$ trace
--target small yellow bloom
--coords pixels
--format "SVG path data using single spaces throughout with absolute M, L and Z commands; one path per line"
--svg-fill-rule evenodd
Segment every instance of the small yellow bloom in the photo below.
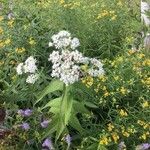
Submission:
M 145 54 L 141 54 L 143 53 L 137 55 L 137 57 L 141 59 L 145 57 Z
M 119 139 L 119 135 L 115 132 L 114 132 L 111 134 L 113 139 L 116 144 Z
M 36 44 L 35 40 L 31 37 L 30 39 L 29 37 L 29 44 L 31 45 L 35 45 Z
M 16 80 L 17 76 L 15 75 L 13 76 L 12 77 L 11 79 L 14 80 L 12 81 Z
M 21 54 L 19 53 L 24 53 L 25 52 L 25 48 L 21 47 L 23 48 L 16 48 L 15 52 L 16 50 L 16 53 Z
M 5 18 L 3 16 L 0 16 L 0 21 L 1 21 Z
M 140 137 L 140 139 L 146 140 L 147 138 L 147 136 L 144 132 Z
M 104 138 L 103 136 L 101 140 L 100 138 L 100 144 L 103 145 L 108 145 L 111 140 L 109 137 L 104 136 Z
M 6 39 L 5 42 L 6 46 L 7 45 L 11 43 L 11 40 L 10 39 Z
M 59 0 L 60 4 L 65 4 L 65 0 L 60 0 L 60 2 Z
M 128 116 L 127 112 L 125 110 L 121 109 L 119 112 L 120 116 L 125 117 L 123 116 Z
M 126 132 L 122 132 L 123 136 L 128 137 L 131 135 L 129 133 L 125 131 Z
M 111 17 L 112 22 L 114 20 L 116 20 L 117 16 L 118 15 L 115 15 Z
M 104 94 L 104 97 L 106 97 L 110 95 L 108 91 L 106 90 Z
M 127 94 L 127 89 L 126 89 L 123 87 L 121 87 L 120 91 L 123 95 Z
M 86 64 L 84 65 L 82 65 L 81 68 L 83 71 L 87 71 L 88 69 L 88 65 Z
M 149 107 L 149 105 L 148 101 L 144 101 L 142 105 L 143 108 L 145 108 Z
M 14 23 L 14 19 L 10 19 L 12 20 L 8 21 L 7 25 L 12 28 Z
M 92 86 L 94 81 L 94 79 L 90 76 L 88 76 L 82 79 L 82 83 L 86 85 L 88 88 Z
M 3 33 L 3 30 L 1 26 L 0 28 L 0 35 L 4 34 Z
M 108 125 L 108 131 L 112 131 L 114 128 L 114 127 L 110 122 Z
M 142 126 L 145 125 L 145 122 L 141 120 L 138 120 L 137 123 Z
M 4 63 L 4 61 L 0 61 L 0 65 L 1 67 Z

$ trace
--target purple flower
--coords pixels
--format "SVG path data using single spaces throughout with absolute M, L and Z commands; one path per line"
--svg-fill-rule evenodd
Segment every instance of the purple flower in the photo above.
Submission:
M 22 129 L 27 130 L 31 129 L 30 128 L 29 124 L 28 123 L 24 123 L 21 125 Z
M 18 114 L 22 116 L 23 117 L 27 117 L 31 116 L 32 112 L 32 110 L 30 109 L 22 110 L 21 108 L 19 111 L 18 109 Z
M 24 110 L 24 116 L 27 117 L 31 116 L 32 112 L 32 110 L 31 109 L 28 109 Z
M 48 148 L 50 150 L 54 149 L 53 148 L 52 142 L 51 139 L 47 138 L 46 138 L 43 143 L 42 146 L 43 147 Z
M 144 143 L 142 144 L 143 150 L 146 150 L 150 148 L 150 144 L 148 143 Z
M 43 120 L 45 121 L 41 122 L 41 127 L 43 128 L 47 128 L 50 121 L 48 120 Z
M 19 109 L 17 113 L 22 116 L 24 116 L 24 112 L 21 108 L 20 111 Z
M 70 146 L 71 142 L 72 139 L 70 135 L 68 134 L 65 138 L 66 143 Z

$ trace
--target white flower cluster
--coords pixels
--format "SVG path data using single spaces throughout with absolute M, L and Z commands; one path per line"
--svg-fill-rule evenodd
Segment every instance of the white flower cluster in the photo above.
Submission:
M 36 59 L 33 58 L 33 56 L 29 56 L 31 57 L 28 57 L 26 61 L 23 63 L 18 64 L 17 68 L 16 66 L 16 71 L 18 75 L 22 75 L 24 73 L 29 73 L 28 78 L 27 76 L 26 82 L 29 83 L 34 84 L 35 82 L 38 78 L 38 74 L 36 73 L 37 69 L 36 63 Z
M 87 73 L 92 76 L 94 77 L 99 76 L 104 74 L 103 65 L 101 62 L 94 58 L 94 59 L 86 57 L 83 56 L 80 52 L 76 50 L 77 51 L 71 51 L 71 52 L 66 50 L 66 51 L 59 52 L 57 51 L 53 51 L 50 55 L 48 60 L 52 62 L 53 64 L 52 68 L 52 72 L 51 76 L 53 77 L 57 77 L 58 78 L 62 81 L 67 85 L 72 84 L 80 79 L 81 75 Z M 89 65 L 89 69 L 85 72 L 84 73 L 80 66 L 84 64 Z
M 72 40 L 71 35 L 68 31 L 63 31 L 65 30 L 61 31 L 57 34 L 54 34 L 51 39 L 52 39 L 52 42 L 49 42 L 49 47 L 52 47 L 53 46 L 57 49 L 65 49 L 72 48 L 70 49 L 74 50 L 81 45 L 80 44 L 80 43 L 78 38 L 73 38 Z

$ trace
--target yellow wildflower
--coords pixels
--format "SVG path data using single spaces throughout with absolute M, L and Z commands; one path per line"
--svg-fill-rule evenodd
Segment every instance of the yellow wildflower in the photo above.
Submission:
M 143 108 L 145 108 L 149 107 L 149 105 L 148 101 L 144 101 L 142 105 Z
M 145 66 L 150 66 L 150 59 L 147 59 L 143 61 L 142 65 Z
M 128 137 L 131 135 L 129 133 L 125 131 L 126 132 L 122 132 L 123 136 Z
M 7 45 L 11 43 L 11 40 L 10 39 L 6 39 L 5 42 L 6 46 Z
M 88 69 L 88 65 L 86 64 L 84 65 L 82 65 L 81 68 L 83 71 L 87 71 Z
M 123 87 L 121 87 L 120 91 L 123 95 L 127 94 L 127 89 L 126 89 Z
M 59 2 L 60 4 L 64 4 L 65 2 L 65 0 L 60 0 Z
M 88 88 L 92 86 L 94 81 L 92 77 L 90 76 L 88 76 L 82 79 L 82 83 L 84 83 Z
M 31 45 L 35 45 L 36 43 L 32 37 L 30 37 L 29 40 L 29 44 Z
M 99 79 L 103 82 L 105 82 L 107 80 L 106 76 L 102 75 L 98 77 L 100 78 Z
M 0 65 L 1 67 L 4 63 L 4 61 L 0 61 Z
M 5 45 L 5 44 L 1 39 L 0 41 L 0 48 L 4 47 Z
M 110 95 L 108 91 L 106 90 L 104 94 L 104 97 L 106 97 Z
M 141 59 L 145 57 L 145 54 L 141 54 L 143 53 L 137 55 L 137 57 Z
M 125 117 L 123 116 L 128 116 L 127 112 L 125 110 L 121 109 L 119 112 L 120 116 Z
M 14 81 L 15 79 L 16 81 L 17 76 L 15 75 L 10 78 Z
M 114 132 L 111 134 L 113 139 L 116 144 L 119 139 L 119 135 L 115 132 Z
M 13 27 L 14 19 L 10 19 L 12 20 L 8 21 L 7 25 L 12 28 Z
M 112 131 L 114 128 L 114 127 L 110 122 L 108 125 L 108 131 Z
M 122 6 L 123 6 L 122 2 L 120 1 L 116 4 L 121 7 Z
M 147 138 L 147 137 L 146 133 L 143 133 L 140 137 L 140 139 L 146 140 Z
M 16 48 L 15 52 L 16 50 L 16 53 L 21 53 L 25 52 L 25 48 L 21 47 L 23 48 Z
M 145 122 L 141 120 L 138 120 L 137 123 L 142 126 L 146 123 Z
M 111 17 L 111 20 L 116 20 L 117 16 L 118 15 L 115 15 Z
M 0 16 L 0 21 L 1 21 L 5 18 L 3 16 Z
M 0 35 L 3 34 L 3 30 L 1 26 L 0 29 Z
M 100 138 L 100 144 L 103 145 L 108 145 L 111 140 L 109 137 L 104 136 L 101 140 Z

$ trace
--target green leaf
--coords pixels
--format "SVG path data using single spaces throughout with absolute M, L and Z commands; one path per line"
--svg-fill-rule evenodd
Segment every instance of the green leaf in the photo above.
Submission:
M 64 86 L 63 82 L 62 82 L 59 80 L 55 80 L 51 81 L 49 85 L 44 89 L 38 97 L 37 99 L 38 99 L 35 104 L 36 104 L 40 101 L 41 101 L 42 98 L 48 94 L 53 92 L 56 91 L 64 89 L 63 88 L 63 84 Z
M 64 95 L 62 101 L 60 111 L 61 118 L 63 118 L 64 124 L 67 125 L 68 123 L 69 118 L 70 118 L 72 107 L 73 102 L 73 98 L 71 94 L 70 93 L 70 88 L 72 87 L 66 86 Z
M 62 97 L 58 97 L 60 98 L 56 98 L 54 99 L 49 101 L 42 109 L 42 110 L 48 107 L 56 107 L 60 108 L 60 104 L 62 99 Z
M 83 102 L 73 101 L 73 107 L 76 114 L 79 113 L 85 113 L 89 114 L 90 113 L 85 107 L 84 103 Z
M 85 102 L 85 105 L 91 108 L 98 108 L 98 106 L 97 106 L 93 103 L 89 102 Z
M 79 121 L 76 116 L 77 115 L 72 114 L 74 115 L 71 115 L 69 122 L 69 125 L 73 127 L 75 129 L 81 133 L 84 131 L 84 130 L 81 125 Z

